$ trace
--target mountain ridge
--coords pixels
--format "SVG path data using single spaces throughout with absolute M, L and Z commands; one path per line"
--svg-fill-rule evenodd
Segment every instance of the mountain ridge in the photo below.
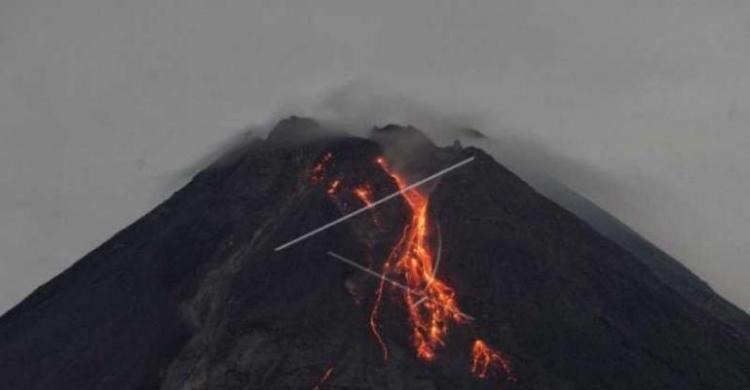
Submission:
M 399 135 L 416 129 L 397 126 L 374 132 L 371 140 L 330 133 L 307 118 L 283 120 L 265 141 L 251 143 L 233 158 L 210 166 L 151 212 L 110 239 L 0 318 L 0 375 L 14 388 L 201 389 L 312 388 L 330 367 L 324 388 L 485 388 L 500 385 L 507 389 L 578 388 L 620 388 L 741 389 L 750 384 L 745 368 L 750 365 L 747 314 L 724 309 L 715 313 L 676 290 L 674 281 L 656 276 L 653 268 L 535 190 L 478 148 L 438 147 L 416 135 L 416 144 L 400 149 Z M 327 255 L 332 249 L 377 270 L 385 252 L 398 240 L 399 229 L 378 229 L 376 221 L 399 227 L 408 219 L 408 208 L 403 199 L 393 199 L 368 217 L 359 217 L 279 253 L 273 247 L 356 208 L 358 200 L 349 192 L 359 185 L 369 184 L 376 199 L 396 190 L 394 181 L 372 161 L 382 154 L 417 178 L 471 156 L 476 159 L 466 167 L 441 177 L 430 189 L 430 216 L 440 223 L 443 253 L 440 274 L 455 289 L 462 308 L 476 318 L 469 331 L 453 328 L 441 358 L 430 364 L 415 358 L 403 306 L 390 298 L 381 312 L 383 333 L 394 357 L 383 363 L 379 346 L 367 326 L 375 280 Z M 507 353 L 519 378 L 516 383 L 499 376 L 480 381 L 471 375 L 467 340 L 473 332 Z M 336 157 L 319 183 L 312 183 L 309 172 L 327 152 Z M 711 297 L 716 294 L 679 275 L 673 277 Z M 326 186 L 341 178 L 341 188 L 333 198 Z M 309 137 L 296 137 L 311 127 L 321 132 Z

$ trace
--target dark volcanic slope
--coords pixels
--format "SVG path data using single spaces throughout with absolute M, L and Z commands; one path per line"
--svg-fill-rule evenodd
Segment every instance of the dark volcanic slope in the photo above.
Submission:
M 750 342 L 747 315 L 726 303 L 686 270 L 669 273 L 672 264 L 644 261 L 604 237 L 570 213 L 546 199 L 477 148 L 435 148 L 416 129 L 396 127 L 381 128 L 371 140 L 326 134 L 312 121 L 293 117 L 282 122 L 266 141 L 259 141 L 204 171 L 171 198 L 42 287 L 0 319 L 0 387 L 4 389 L 313 389 L 328 368 L 333 368 L 322 389 L 446 389 L 465 388 L 544 389 L 750 389 Z M 470 329 L 509 355 L 519 380 L 514 384 L 495 377 L 482 381 L 470 376 L 466 332 L 454 327 L 440 358 L 429 365 L 416 358 L 410 339 L 409 324 L 395 292 L 386 294 L 381 312 L 382 333 L 392 355 L 386 363 L 368 325 L 377 280 L 326 255 L 330 249 L 378 270 L 410 214 L 403 200 L 397 199 L 286 250 L 274 253 L 275 246 L 361 206 L 349 190 L 367 182 L 377 199 L 397 189 L 392 179 L 372 162 L 384 149 L 404 171 L 418 178 L 472 155 L 477 160 L 439 180 L 430 195 L 431 215 L 440 222 L 443 253 L 439 276 L 455 288 L 461 307 L 476 318 Z M 335 157 L 326 169 L 324 182 L 341 179 L 340 195 L 330 197 L 324 185 L 310 180 L 311 168 L 329 151 Z M 406 138 L 409 148 L 394 141 Z

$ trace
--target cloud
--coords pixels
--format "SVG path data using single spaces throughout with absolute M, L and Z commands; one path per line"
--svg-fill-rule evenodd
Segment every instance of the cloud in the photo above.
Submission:
M 450 3 L 427 0 L 338 1 L 222 2 L 222 8 L 207 0 L 184 1 L 179 8 L 151 1 L 77 0 L 66 1 L 2 1 L 0 16 L 0 149 L 1 221 L 0 310 L 7 307 L 164 199 L 235 140 L 249 123 L 259 136 L 280 118 L 293 114 L 317 117 L 353 132 L 392 122 L 408 123 L 428 131 L 443 144 L 451 142 L 456 128 L 471 127 L 486 133 L 497 158 L 528 177 L 537 170 L 582 193 L 689 266 L 734 302 L 750 309 L 747 232 L 750 228 L 750 170 L 746 152 L 750 147 L 750 74 L 747 70 L 748 3 L 729 0 L 667 1 L 655 6 L 639 0 L 584 2 L 577 0 L 505 2 L 484 0 Z

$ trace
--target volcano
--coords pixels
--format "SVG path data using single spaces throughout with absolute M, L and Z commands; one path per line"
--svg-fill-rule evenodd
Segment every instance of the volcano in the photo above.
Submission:
M 44 285 L 0 318 L 0 386 L 4 389 L 216 389 L 746 389 L 750 388 L 750 316 L 725 301 L 684 267 L 655 248 L 638 251 L 543 196 L 480 149 L 460 146 L 438 147 L 414 127 L 392 125 L 374 129 L 364 138 L 329 130 L 311 119 L 292 117 L 279 122 L 266 139 L 250 141 L 213 163 L 167 200 Z

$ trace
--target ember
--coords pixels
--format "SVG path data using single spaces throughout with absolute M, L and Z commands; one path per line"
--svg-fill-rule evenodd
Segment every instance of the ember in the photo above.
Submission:
M 501 369 L 503 374 L 507 376 L 509 381 L 517 381 L 511 369 L 510 363 L 507 358 L 505 358 L 501 352 L 497 352 L 488 347 L 484 341 L 477 339 L 474 343 L 472 350 L 472 373 L 479 378 L 486 378 L 488 371 L 492 368 Z
M 333 160 L 333 153 L 327 152 L 314 166 L 312 172 L 310 176 L 310 180 L 314 183 L 319 183 L 323 179 L 326 166 Z
M 370 186 L 364 185 L 358 187 L 353 190 L 354 193 L 364 204 L 368 206 L 368 207 L 372 205 L 372 192 L 369 187 Z
M 314 389 L 312 390 L 320 390 L 322 385 L 329 379 L 333 371 L 333 366 L 329 366 L 326 370 L 316 386 L 312 388 Z
M 340 180 L 336 179 L 330 183 L 328 187 L 327 192 L 330 195 L 335 195 L 336 192 L 341 183 Z

